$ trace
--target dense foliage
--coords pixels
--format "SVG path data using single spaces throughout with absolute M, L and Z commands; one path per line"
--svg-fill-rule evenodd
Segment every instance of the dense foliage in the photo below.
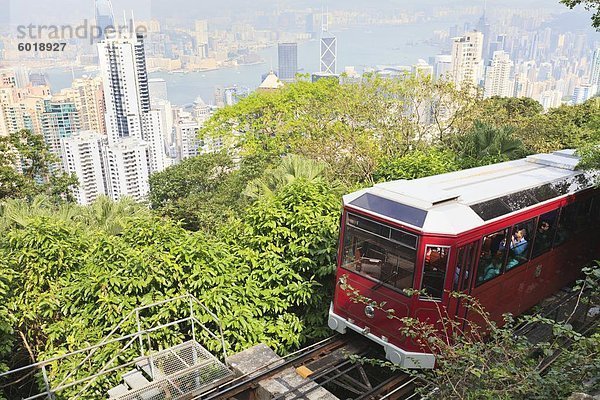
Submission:
M 16 321 L 6 321 L 5 309 L 0 307 L 0 329 L 7 333 L 14 329 L 24 338 L 14 349 L 13 356 L 23 356 L 28 345 L 40 360 L 100 341 L 134 306 L 191 292 L 218 315 L 222 322 L 228 351 L 237 351 L 258 343 L 265 343 L 281 353 L 296 348 L 307 339 L 324 336 L 324 320 L 328 299 L 322 285 L 329 286 L 328 276 L 333 272 L 339 208 L 338 196 L 330 191 L 325 184 L 299 180 L 286 186 L 270 197 L 258 200 L 243 218 L 233 220 L 216 236 L 186 230 L 170 222 L 143 212 L 134 216 L 122 213 L 118 233 L 106 229 L 100 221 L 96 224 L 79 223 L 79 215 L 73 212 L 69 218 L 51 218 L 44 207 L 22 219 L 0 241 L 0 257 L 6 270 L 15 271 L 5 303 Z M 100 366 L 110 358 L 110 352 L 97 352 L 91 362 Z M 166 309 L 154 317 L 166 321 L 178 315 L 176 310 Z M 67 364 L 50 376 L 58 382 L 74 364 Z M 166 345 L 182 338 L 183 333 L 158 338 Z M 220 343 L 209 339 L 204 343 L 213 351 L 220 350 Z M 9 335 L 4 335 L 1 350 L 10 349 Z M 9 282 L 0 282 L 0 295 L 5 293 Z M 83 377 L 88 370 L 83 369 L 77 372 Z M 202 315 L 201 321 L 210 316 Z
M 57 199 L 64 198 L 72 201 L 69 189 L 78 182 L 74 176 L 58 172 L 58 157 L 51 153 L 42 136 L 34 134 L 26 129 L 7 136 L 0 136 L 0 199 L 30 197 L 40 194 L 48 194 Z

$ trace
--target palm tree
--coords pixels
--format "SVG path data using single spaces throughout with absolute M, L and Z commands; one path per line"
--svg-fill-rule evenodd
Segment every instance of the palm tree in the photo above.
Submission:
M 50 196 L 38 195 L 30 201 L 23 199 L 9 199 L 0 204 L 0 228 L 4 231 L 14 227 L 26 227 L 37 217 L 43 217 L 73 223 L 87 229 L 99 229 L 113 235 L 119 234 L 122 230 L 126 219 L 149 213 L 148 209 L 130 198 L 124 198 L 115 202 L 105 196 L 100 196 L 91 205 L 83 206 L 71 203 L 64 203 L 56 204 Z
M 24 199 L 8 199 L 0 204 L 0 228 L 5 229 L 12 227 L 25 227 L 36 217 L 44 217 L 68 221 L 73 221 L 81 211 L 81 207 L 72 203 L 66 203 L 56 204 L 51 197 L 44 195 L 39 195 L 34 197 L 31 201 Z
M 301 178 L 311 182 L 324 179 L 325 164 L 300 156 L 291 154 L 284 157 L 278 167 L 274 169 L 268 170 L 260 177 L 249 182 L 243 194 L 252 199 L 256 199 L 260 196 L 271 196 L 278 190 L 296 180 Z
M 148 214 L 149 212 L 144 206 L 127 197 L 114 201 L 105 196 L 100 196 L 92 203 L 86 207 L 82 207 L 81 213 L 74 220 L 86 226 L 98 228 L 110 234 L 115 235 L 119 234 L 122 230 L 126 219 L 132 217 Z
M 496 127 L 476 120 L 473 129 L 466 135 L 462 139 L 459 144 L 461 151 L 465 156 L 480 160 L 493 159 L 498 161 L 503 160 L 510 160 L 522 157 L 524 152 L 524 146 L 520 139 L 513 137 L 514 128 L 511 126 Z

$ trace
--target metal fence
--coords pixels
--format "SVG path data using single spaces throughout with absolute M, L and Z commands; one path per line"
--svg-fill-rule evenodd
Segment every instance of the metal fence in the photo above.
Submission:
M 230 378 L 231 373 L 227 367 L 197 342 L 208 343 L 210 348 L 218 349 L 223 361 L 228 356 L 221 323 L 217 316 L 190 293 L 135 308 L 101 340 L 97 344 L 59 356 L 54 357 L 0 374 L 0 380 L 11 381 L 32 373 L 41 375 L 45 388 L 40 392 L 23 399 L 30 400 L 43 398 L 54 399 L 62 392 L 69 388 L 69 397 L 75 399 L 87 397 L 91 391 L 107 391 L 125 373 L 146 360 L 150 368 L 150 379 L 149 388 L 156 391 L 154 396 L 135 397 L 132 390 L 120 399 L 156 399 L 177 398 L 186 387 L 197 392 L 204 386 Z M 97 366 L 94 357 L 102 354 L 110 354 L 110 358 Z M 66 369 L 70 371 L 59 381 L 58 372 Z M 168 341 L 172 346 L 165 349 L 159 347 Z

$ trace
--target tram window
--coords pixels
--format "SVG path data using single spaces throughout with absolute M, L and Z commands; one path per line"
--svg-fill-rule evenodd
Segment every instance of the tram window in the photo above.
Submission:
M 506 239 L 508 235 L 508 229 L 504 229 L 484 237 L 482 241 L 482 245 L 477 274 L 477 286 L 492 279 L 501 274 L 502 269 L 507 249 L 506 243 L 507 243 Z
M 528 221 L 514 225 L 509 240 L 509 254 L 506 266 L 506 271 L 525 263 L 529 260 L 529 256 L 531 252 L 534 235 L 535 218 Z
M 474 258 L 478 244 L 478 241 L 459 248 L 456 267 L 453 280 L 453 291 L 466 290 L 470 287 L 470 280 L 472 276 L 472 271 L 474 262 Z
M 557 228 L 557 232 L 553 242 L 555 247 L 565 242 L 571 238 L 577 230 L 577 223 L 578 203 L 573 203 L 563 208 L 561 212 Z
M 359 274 L 376 280 L 399 289 L 412 288 L 416 257 L 416 236 L 410 233 L 399 230 L 352 214 L 348 214 L 344 235 L 344 243 L 342 267 Z M 407 242 L 414 243 L 414 247 L 392 239 L 401 236 Z
M 538 221 L 534 244 L 533 246 L 532 257 L 534 258 L 550 250 L 552 246 L 552 242 L 558 223 L 558 210 L 554 210 L 540 216 Z
M 425 251 L 423 276 L 421 285 L 421 289 L 425 292 L 420 296 L 423 298 L 429 298 L 441 301 L 443 292 L 449 252 L 450 248 L 448 247 L 427 245 Z
M 593 221 L 600 222 L 600 195 L 596 195 L 593 199 L 592 201 L 591 212 L 591 217 Z
M 579 202 L 579 206 L 577 208 L 575 227 L 576 232 L 584 230 L 588 225 L 591 214 L 592 204 L 592 198 L 590 197 L 586 199 Z

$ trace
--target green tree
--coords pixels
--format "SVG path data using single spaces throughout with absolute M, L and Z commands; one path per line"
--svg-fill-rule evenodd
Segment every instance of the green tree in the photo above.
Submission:
M 457 152 L 464 167 L 470 167 L 489 164 L 516 159 L 522 157 L 525 153 L 525 149 L 522 142 L 514 136 L 515 129 L 510 126 L 505 126 L 498 128 L 476 120 L 473 129 L 466 134 L 457 138 L 454 145 Z
M 373 175 L 374 181 L 379 182 L 401 179 L 415 179 L 433 175 L 455 171 L 459 169 L 459 164 L 456 156 L 452 151 L 434 147 L 423 150 L 416 150 L 401 157 L 387 157 L 381 160 Z
M 121 204 L 106 204 L 107 200 L 99 200 L 98 204 L 73 210 L 39 199 L 32 206 L 15 200 L 4 205 L 2 218 L 6 218 L 7 232 L 0 239 L 0 265 L 3 271 L 15 271 L 9 280 L 3 274 L 0 280 L 0 332 L 0 353 L 11 346 L 10 354 L 0 354 L 0 360 L 14 368 L 12 355 L 29 361 L 28 346 L 37 361 L 97 343 L 134 307 L 187 292 L 192 293 L 217 314 L 223 323 L 227 350 L 238 351 L 262 342 L 282 353 L 295 349 L 306 341 L 329 333 L 324 323 L 330 294 L 337 240 L 339 215 L 339 195 L 331 190 L 326 182 L 299 178 L 279 187 L 271 196 L 258 198 L 247 211 L 221 225 L 215 234 L 188 231 L 174 223 L 131 207 L 127 200 Z M 72 372 L 72 379 L 79 379 L 98 371 L 120 348 L 115 345 L 99 351 L 83 367 L 76 367 L 81 358 L 52 367 L 50 378 L 55 384 Z M 183 330 L 152 334 L 152 342 L 165 348 L 184 339 Z M 87 398 L 97 398 L 105 395 L 107 386 L 115 384 L 118 376 L 112 375 L 98 380 L 89 390 Z M 180 316 L 176 308 L 169 307 L 144 317 L 151 321 L 167 322 Z M 214 352 L 221 350 L 220 341 L 201 335 L 198 339 Z M 74 388 L 59 394 L 58 398 L 70 398 L 78 391 Z M 211 316 L 200 310 L 197 317 L 204 323 L 209 323 Z M 133 322 L 122 326 L 123 334 L 135 330 Z M 132 357 L 133 353 L 128 349 L 122 357 Z M 9 310 L 9 320 L 5 318 L 4 307 Z
M 297 155 L 288 155 L 281 159 L 280 163 L 276 168 L 266 170 L 260 177 L 250 181 L 244 191 L 244 195 L 252 199 L 257 199 L 262 196 L 272 196 L 278 190 L 300 178 L 304 179 L 310 182 L 323 181 L 326 167 L 326 165 Z
M 320 80 L 315 83 L 300 81 L 286 86 L 279 91 L 266 93 L 257 92 L 242 100 L 236 106 L 223 108 L 210 119 L 202 130 L 201 136 L 220 137 L 243 158 L 254 154 L 268 154 L 273 159 L 291 152 L 327 164 L 327 177 L 351 186 L 358 182 L 373 183 L 372 174 L 381 158 L 402 156 L 417 146 L 437 142 L 453 135 L 469 114 L 475 103 L 475 98 L 467 91 L 458 91 L 449 83 L 443 80 L 435 81 L 428 77 L 408 74 L 395 79 L 385 79 L 375 75 L 365 77 L 361 83 L 341 83 L 331 80 Z
M 75 176 L 62 173 L 57 165 L 59 159 L 51 153 L 42 136 L 35 134 L 28 130 L 22 130 L 0 138 L 0 200 L 7 198 L 29 198 L 39 194 L 46 194 L 54 196 L 57 201 L 62 199 L 73 201 L 71 190 L 78 182 Z
M 184 160 L 178 165 L 170 167 L 163 171 L 151 175 L 149 199 L 151 207 L 162 215 L 167 216 L 182 223 L 186 228 L 194 230 L 203 229 L 209 231 L 213 230 L 220 224 L 231 216 L 232 210 L 241 208 L 241 193 L 246 184 L 241 177 L 240 171 L 236 171 L 231 157 L 224 153 L 202 155 Z

